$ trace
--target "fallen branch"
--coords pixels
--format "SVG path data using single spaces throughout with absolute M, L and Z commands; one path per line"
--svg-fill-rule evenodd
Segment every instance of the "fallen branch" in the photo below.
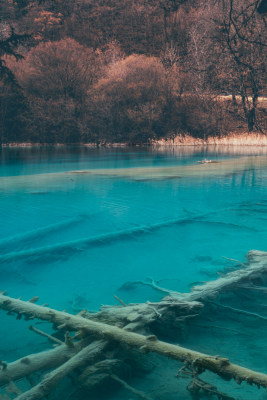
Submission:
M 117 296 L 115 294 L 114 297 L 123 307 L 127 307 L 127 304 Z
M 60 340 L 40 330 L 31 325 L 30 327 L 29 325 L 29 329 L 34 332 L 44 337 L 45 337 L 52 342 L 57 344 L 59 345 L 63 345 L 61 344 L 65 343 Z
M 75 343 L 73 347 L 68 346 L 64 344 L 53 349 L 30 355 L 27 356 L 13 362 L 6 364 L 5 368 L 0 371 L 0 387 L 12 381 L 16 381 L 24 377 L 28 377 L 35 372 L 55 368 L 65 362 L 76 354 L 83 348 L 88 345 L 88 338 L 81 341 L 76 343 Z
M 244 285 L 238 285 L 238 288 L 248 290 L 254 290 L 259 291 L 263 293 L 267 293 L 267 288 L 259 286 L 251 285 L 252 286 Z
M 240 261 L 236 259 L 230 258 L 223 256 L 221 257 L 227 260 L 235 262 L 239 265 L 244 266 L 242 267 L 246 267 L 246 265 Z
M 236 287 L 250 281 L 253 277 L 257 277 L 267 272 L 267 252 L 252 250 L 247 255 L 248 265 L 241 263 L 237 260 L 227 258 L 232 261 L 237 261 L 243 268 L 230 272 L 213 281 L 206 282 L 201 285 L 192 286 L 190 293 L 183 293 L 164 288 L 157 285 L 157 282 L 150 278 L 146 281 L 136 281 L 131 284 L 137 284 L 149 286 L 158 291 L 166 294 L 169 296 L 181 301 L 188 301 L 186 302 L 197 301 L 204 302 L 210 299 L 215 299 L 221 293 Z
M 170 296 L 176 297 L 184 294 L 182 294 L 182 293 L 168 289 L 158 286 L 156 281 L 151 278 L 147 278 L 147 280 L 145 281 L 137 281 L 132 283 L 134 284 L 138 284 L 151 287 L 157 291 L 164 293 Z
M 76 316 L 49 308 L 44 308 L 35 304 L 5 296 L 0 295 L 0 308 L 9 312 L 15 313 L 27 317 L 29 316 L 54 323 L 61 329 L 67 330 L 82 331 L 86 333 L 95 335 L 106 340 L 113 340 L 119 343 L 126 344 L 131 347 L 136 347 L 145 352 L 155 352 L 164 356 L 194 365 L 194 367 L 201 371 L 208 370 L 217 374 L 225 379 L 233 379 L 238 383 L 245 381 L 250 384 L 253 384 L 267 388 L 267 375 L 231 363 L 228 359 L 216 356 L 211 356 L 185 348 L 160 341 L 153 335 L 147 337 L 136 333 L 126 331 L 117 327 L 86 319 L 80 316 Z
M 217 280 L 208 282 L 203 285 L 199 285 L 192 288 L 190 293 L 184 294 L 177 297 L 189 301 L 204 301 L 216 298 L 220 293 L 237 287 L 237 285 L 248 282 L 254 278 L 264 274 L 267 272 L 267 252 L 263 252 L 254 250 L 247 253 L 247 258 L 250 264 L 245 268 L 244 268 L 233 271 L 218 279 Z
M 144 392 L 138 390 L 127 384 L 125 381 L 121 379 L 117 376 L 113 374 L 113 375 L 110 376 L 111 378 L 119 383 L 127 390 L 144 400 L 152 400 L 152 398 L 144 393 Z
M 192 380 L 187 387 L 189 391 L 193 394 L 201 393 L 201 392 L 205 393 L 209 396 L 215 396 L 220 400 L 235 400 L 233 397 L 219 391 L 218 390 L 215 386 L 208 383 L 204 381 L 197 377 L 192 379 Z
M 230 311 L 236 313 L 246 315 L 250 317 L 252 317 L 263 320 L 267 321 L 267 317 L 260 315 L 260 314 L 247 311 L 240 309 L 235 308 L 228 306 L 223 305 L 219 303 L 212 302 L 208 302 L 220 308 L 222 308 Z
M 15 398 L 18 400 L 38 400 L 43 398 L 49 394 L 52 389 L 56 388 L 60 381 L 67 375 L 76 369 L 83 366 L 87 363 L 93 362 L 98 354 L 103 351 L 103 350 L 107 342 L 101 341 L 95 341 L 83 349 L 69 360 L 53 371 L 45 376 L 41 382 L 28 391 Z

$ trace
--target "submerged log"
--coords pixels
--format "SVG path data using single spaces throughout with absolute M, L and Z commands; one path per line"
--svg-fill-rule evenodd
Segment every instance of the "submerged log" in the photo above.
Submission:
M 177 300 L 172 297 L 167 297 L 158 303 L 150 302 L 135 304 L 129 304 L 121 307 L 119 306 L 102 306 L 99 312 L 93 314 L 85 311 L 81 315 L 92 320 L 117 326 L 126 330 L 133 331 L 138 333 L 147 334 L 151 333 L 151 327 L 155 328 L 160 327 L 167 330 L 171 324 L 171 328 L 176 328 L 176 335 L 180 333 L 185 324 L 188 320 L 197 316 L 203 307 L 202 303 L 195 301 L 188 302 L 188 301 Z
M 203 285 L 194 286 L 191 290 L 191 292 L 182 296 L 183 299 L 187 301 L 200 301 L 204 302 L 208 300 L 216 298 L 220 293 L 231 290 L 231 289 L 236 287 L 240 284 L 251 281 L 258 278 L 260 276 L 267 273 L 267 252 L 253 250 L 247 253 L 247 259 L 249 263 L 247 267 L 243 268 L 230 272 L 223 277 L 218 278 L 217 280 L 208 282 Z
M 224 379 L 233 379 L 238 383 L 245 382 L 267 388 L 267 375 L 247 369 L 231 363 L 228 359 L 218 356 L 212 356 L 158 340 L 151 332 L 155 333 L 174 330 L 176 334 L 180 332 L 186 324 L 187 320 L 196 317 L 206 303 L 211 304 L 213 299 L 217 297 L 222 293 L 244 288 L 258 289 L 258 284 L 266 283 L 267 261 L 267 252 L 252 251 L 247 254 L 248 264 L 239 263 L 242 268 L 229 273 L 215 281 L 208 282 L 193 288 L 190 293 L 181 293 L 159 287 L 154 281 L 144 282 L 167 295 L 159 303 L 127 304 L 117 298 L 121 306 L 103 306 L 98 313 L 89 313 L 85 310 L 77 315 L 73 315 L 35 304 L 39 298 L 35 297 L 27 302 L 9 297 L 4 293 L 0 294 L 0 309 L 6 310 L 10 316 L 14 314 L 20 319 L 31 320 L 35 318 L 51 322 L 55 328 L 65 332 L 65 344 L 51 336 L 35 328 L 33 330 L 60 345 L 54 349 L 27 356 L 10 364 L 0 361 L 0 387 L 24 377 L 31 380 L 33 372 L 56 368 L 43 378 L 39 384 L 23 394 L 18 394 L 17 400 L 31 400 L 40 399 L 49 394 L 67 374 L 75 370 L 79 370 L 78 386 L 86 390 L 94 389 L 106 380 L 113 380 L 141 398 L 150 398 L 146 394 L 131 387 L 120 375 L 122 371 L 128 368 L 123 359 L 123 352 L 129 359 L 131 353 L 138 354 L 152 352 L 183 362 L 186 368 L 191 368 L 194 373 L 194 390 L 199 387 L 215 391 L 215 389 L 199 379 L 197 375 L 207 370 L 212 371 Z M 266 318 L 256 314 L 215 303 L 216 305 L 232 312 L 242 312 L 265 320 Z M 69 334 L 69 330 L 79 332 L 72 338 Z M 224 398 L 231 399 L 220 392 L 215 392 Z M 81 375 L 78 367 L 85 366 Z M 93 339 L 98 341 L 88 345 Z M 108 350 L 103 349 L 109 344 Z
M 50 373 L 45 376 L 41 382 L 28 391 L 15 398 L 18 400 L 38 400 L 43 398 L 49 394 L 53 389 L 57 387 L 60 381 L 67 375 L 76 369 L 81 367 L 88 363 L 93 362 L 97 355 L 105 348 L 106 342 L 104 341 L 95 341 L 83 349 L 70 359 L 59 367 Z
M 16 381 L 24 377 L 27 377 L 37 371 L 43 371 L 55 368 L 64 363 L 72 357 L 74 356 L 86 346 L 88 345 L 88 339 L 83 339 L 72 346 L 68 346 L 64 344 L 53 349 L 48 350 L 38 353 L 29 355 L 8 364 L 6 364 L 6 367 L 0 370 L 0 387 L 12 381 Z
M 148 281 L 143 281 L 133 282 L 136 284 L 148 285 L 156 290 L 169 295 L 162 300 L 167 300 L 171 298 L 190 303 L 190 302 L 195 301 L 204 303 L 208 300 L 214 299 L 219 296 L 219 294 L 233 289 L 248 282 L 250 283 L 253 279 L 257 279 L 267 273 L 267 252 L 252 250 L 247 255 L 248 264 L 246 265 L 240 262 L 241 268 L 228 273 L 224 276 L 212 281 L 208 281 L 203 284 L 192 287 L 190 293 L 183 293 L 160 287 L 152 280 Z
M 92 334 L 102 339 L 116 341 L 114 342 L 125 344 L 131 347 L 136 347 L 145 352 L 154 352 L 164 356 L 190 364 L 202 372 L 206 369 L 217 374 L 223 378 L 228 380 L 233 379 L 239 383 L 245 381 L 250 384 L 254 384 L 260 387 L 267 388 L 267 375 L 231 363 L 228 359 L 217 356 L 212 356 L 175 345 L 160 341 L 153 335 L 146 336 L 124 330 L 114 326 L 86 319 L 80 316 L 76 316 L 49 308 L 45 308 L 32 303 L 27 302 L 2 295 L 0 295 L 0 308 L 7 311 L 26 317 L 32 317 L 51 322 L 59 326 L 59 328 L 67 330 L 81 331 L 85 334 Z

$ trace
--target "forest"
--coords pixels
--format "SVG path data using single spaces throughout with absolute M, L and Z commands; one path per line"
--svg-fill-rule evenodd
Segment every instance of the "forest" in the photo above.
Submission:
M 59 143 L 125 143 L 136 144 L 188 134 L 194 137 L 222 136 L 233 133 L 256 132 L 264 134 L 266 116 L 264 79 L 266 71 L 266 2 L 262 0 L 138 0 L 75 0 L 0 0 L 0 144 L 31 142 L 52 144 Z

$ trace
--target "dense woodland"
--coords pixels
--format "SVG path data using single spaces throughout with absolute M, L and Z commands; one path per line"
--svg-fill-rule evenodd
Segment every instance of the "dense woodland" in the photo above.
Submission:
M 179 134 L 189 134 L 196 137 L 205 137 L 209 135 L 222 135 L 232 132 L 264 132 L 264 101 L 260 98 L 267 94 L 264 85 L 266 58 L 266 1 L 258 0 L 69 0 L 0 0 L 0 143 L 20 142 L 57 143 L 110 143 L 115 142 L 146 143 L 151 139 L 166 137 L 171 138 Z

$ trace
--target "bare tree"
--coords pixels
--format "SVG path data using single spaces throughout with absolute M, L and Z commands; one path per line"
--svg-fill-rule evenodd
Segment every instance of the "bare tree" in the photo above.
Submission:
M 225 11 L 222 15 L 221 19 L 217 21 L 217 37 L 223 53 L 227 61 L 226 64 L 230 68 L 238 87 L 238 93 L 241 97 L 243 110 L 249 132 L 255 129 L 262 131 L 261 127 L 257 120 L 257 113 L 259 98 L 264 88 L 264 77 L 266 70 L 266 46 L 265 35 L 266 21 L 263 15 L 260 15 L 257 11 L 260 1 L 258 0 L 245 0 L 242 2 L 235 0 L 224 0 Z

